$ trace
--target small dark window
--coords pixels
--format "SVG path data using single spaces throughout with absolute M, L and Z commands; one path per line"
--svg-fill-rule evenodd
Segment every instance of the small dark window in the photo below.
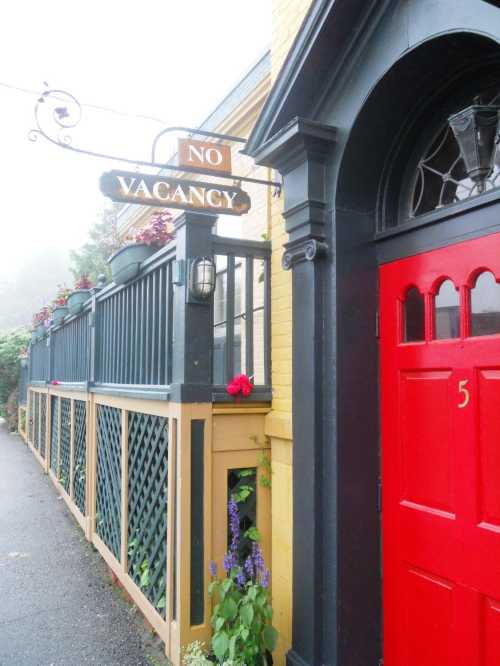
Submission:
M 425 338 L 425 313 L 424 298 L 420 293 L 417 288 L 413 287 L 408 290 L 404 305 L 404 342 L 410 342 L 423 341 Z
M 239 524 L 240 532 L 242 537 L 239 544 L 239 561 L 242 562 L 247 558 L 251 551 L 252 547 L 252 532 L 257 528 L 257 468 L 251 467 L 252 468 L 232 469 L 228 470 L 228 496 L 233 497 L 237 504 L 240 522 Z M 229 523 L 228 525 L 228 549 L 230 548 L 231 540 L 231 533 Z
M 445 280 L 441 285 L 438 292 L 435 297 L 435 335 L 436 339 L 441 339 L 458 338 L 460 334 L 460 310 L 459 293 L 455 286 L 451 280 Z
M 496 281 L 494 275 L 490 272 L 484 272 L 477 278 L 475 286 L 471 292 L 471 336 L 480 336 L 500 333 L 500 286 Z

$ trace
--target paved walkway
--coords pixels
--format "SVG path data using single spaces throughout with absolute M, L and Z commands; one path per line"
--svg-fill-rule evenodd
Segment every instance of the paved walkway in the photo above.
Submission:
M 121 598 L 119 590 L 112 585 L 102 560 L 86 540 L 63 501 L 30 452 L 18 436 L 8 434 L 4 423 L 0 423 L 0 666 L 77 666 L 88 664 L 103 666 L 162 666 L 167 663 L 162 654 L 159 642 L 147 631 L 139 614 Z

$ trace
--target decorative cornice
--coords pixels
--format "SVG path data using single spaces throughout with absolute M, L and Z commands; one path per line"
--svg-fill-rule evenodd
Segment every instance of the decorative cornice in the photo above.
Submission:
M 328 244 L 322 241 L 312 238 L 308 238 L 286 245 L 286 250 L 282 258 L 282 266 L 284 270 L 289 270 L 299 263 L 306 261 L 314 261 L 319 258 L 326 256 L 328 253 Z
M 256 162 L 261 165 L 275 168 L 283 174 L 291 170 L 296 163 L 304 160 L 307 156 L 312 157 L 319 161 L 326 158 L 336 140 L 336 128 L 319 122 L 303 118 L 294 118 L 265 143 L 260 148 L 254 155 Z

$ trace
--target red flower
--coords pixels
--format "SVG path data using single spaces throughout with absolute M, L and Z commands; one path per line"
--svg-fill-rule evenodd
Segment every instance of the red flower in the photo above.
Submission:
M 49 383 L 51 383 L 51 385 L 60 385 L 61 382 L 57 380 L 53 380 Z
M 241 374 L 234 377 L 228 384 L 226 388 L 227 393 L 232 396 L 239 398 L 240 394 L 244 397 L 248 397 L 251 393 L 254 387 L 250 379 L 247 375 Z

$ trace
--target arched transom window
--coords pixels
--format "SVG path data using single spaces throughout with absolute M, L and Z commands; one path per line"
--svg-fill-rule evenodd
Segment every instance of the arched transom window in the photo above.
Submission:
M 482 193 L 478 184 L 468 177 L 464 161 L 457 142 L 448 122 L 445 122 L 429 143 L 417 165 L 412 188 L 410 194 L 409 217 L 414 218 L 437 209 L 477 196 Z M 500 152 L 497 145 L 495 156 L 493 172 L 484 182 L 484 192 L 500 187 Z M 500 104 L 500 93 L 491 91 L 474 100 L 489 106 L 495 106 Z

